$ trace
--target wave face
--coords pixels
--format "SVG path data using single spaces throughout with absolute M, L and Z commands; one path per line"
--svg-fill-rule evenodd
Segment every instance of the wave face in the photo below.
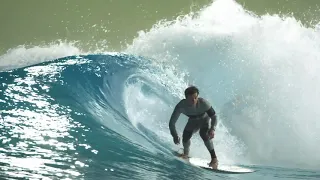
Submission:
M 299 171 L 285 168 L 305 168 L 315 169 L 319 167 L 320 157 L 317 152 L 320 147 L 318 112 L 319 77 L 317 73 L 319 67 L 319 33 L 316 29 L 306 28 L 294 19 L 268 15 L 258 17 L 246 11 L 232 0 L 217 0 L 196 14 L 185 15 L 172 22 L 162 21 L 157 24 L 148 32 L 141 31 L 136 39 L 121 53 L 101 53 L 83 52 L 71 43 L 63 43 L 31 48 L 19 47 L 0 57 L 0 93 L 1 123 L 0 136 L 2 144 L 0 148 L 0 157 L 1 176 L 7 177 L 40 179 L 46 177 L 79 179 L 83 178 L 134 179 L 203 179 L 212 177 L 212 173 L 185 165 L 172 156 L 172 151 L 181 148 L 174 145 L 168 129 L 169 118 L 175 105 L 183 95 L 184 89 L 191 84 L 200 87 L 200 95 L 210 101 L 218 114 L 218 126 L 214 143 L 220 163 L 250 165 L 259 170 L 258 178 L 271 175 L 273 177 L 316 178 L 320 176 L 311 171 Z M 191 155 L 202 158 L 210 157 L 199 135 L 195 134 L 192 139 Z M 177 129 L 181 134 L 187 119 L 182 115 L 177 124 Z M 233 177 L 227 175 L 217 177 L 223 179 Z M 251 176 L 241 176 L 247 180 Z
M 230 0 L 225 1 L 219 0 L 213 3 L 198 13 L 185 16 L 171 22 L 160 22 L 147 32 L 140 31 L 140 35 L 128 48 L 128 52 L 155 58 L 158 62 L 171 64 L 181 71 L 188 73 L 188 82 L 199 86 L 203 96 L 209 99 L 219 111 L 221 125 L 227 128 L 231 135 L 244 144 L 245 151 L 241 147 L 242 154 L 246 154 L 245 159 L 253 163 L 287 166 L 319 167 L 320 157 L 317 151 L 320 147 L 320 135 L 318 130 L 320 126 L 318 119 L 319 115 L 317 108 L 320 105 L 318 99 L 319 90 L 320 46 L 319 42 L 320 34 L 317 27 L 308 29 L 292 17 L 280 17 L 276 15 L 266 15 L 258 17 L 244 9 L 239 4 Z M 217 150 L 222 154 L 227 150 L 220 147 L 220 142 L 230 138 L 223 135 L 221 127 L 217 139 Z
M 0 102 L 2 122 L 1 127 L 1 137 L 3 145 L 1 149 L 1 166 L 5 170 L 2 175 L 7 176 L 14 175 L 16 171 L 26 172 L 20 175 L 35 178 L 43 176 L 52 176 L 57 173 L 56 177 L 77 177 L 95 175 L 95 170 L 107 172 L 106 177 L 112 177 L 114 172 L 123 170 L 130 174 L 134 172 L 139 180 L 146 172 L 136 173 L 134 168 L 146 167 L 150 160 L 155 161 L 151 154 L 156 153 L 171 153 L 165 141 L 160 139 L 155 133 L 166 129 L 160 127 L 167 122 L 161 121 L 166 116 L 163 112 L 168 104 L 174 100 L 167 95 L 170 88 L 164 88 L 171 83 L 164 83 L 165 79 L 161 77 L 161 69 L 157 70 L 146 64 L 148 61 L 137 57 L 121 54 L 103 55 L 70 56 L 52 61 L 8 71 L 1 73 L 1 97 Z M 145 129 L 151 124 L 156 131 Z M 133 159 L 138 165 L 128 163 Z M 126 173 L 113 177 L 125 177 Z M 157 73 L 160 76 L 154 77 Z M 30 166 L 31 161 L 34 165 Z

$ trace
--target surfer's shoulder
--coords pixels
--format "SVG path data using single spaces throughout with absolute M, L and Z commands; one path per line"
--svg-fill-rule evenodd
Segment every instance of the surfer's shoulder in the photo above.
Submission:
M 204 109 L 207 109 L 211 107 L 211 105 L 209 101 L 201 97 L 199 97 L 198 100 L 200 103 L 203 108 L 204 106 Z
M 186 100 L 187 99 L 182 99 L 178 102 L 177 106 L 181 107 L 180 108 L 184 107 Z

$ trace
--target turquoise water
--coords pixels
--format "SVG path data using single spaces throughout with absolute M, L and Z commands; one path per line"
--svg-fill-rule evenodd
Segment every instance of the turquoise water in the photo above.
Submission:
M 170 22 L 166 21 L 160 22 L 148 31 L 140 31 L 138 37 L 121 52 L 86 52 L 69 42 L 28 48 L 20 47 L 11 50 L 0 57 L 0 97 L 1 117 L 0 176 L 5 179 L 234 179 L 320 179 L 320 157 L 318 153 L 320 141 L 318 114 L 319 68 L 319 29 L 305 27 L 293 18 L 281 18 L 269 15 L 259 17 L 247 12 L 238 4 L 232 1 L 225 0 L 215 2 L 196 14 L 186 16 Z M 168 121 L 174 106 L 183 96 L 183 90 L 190 84 L 196 84 L 200 89 L 200 96 L 207 98 L 212 103 L 218 114 L 218 126 L 214 142 L 215 147 L 220 163 L 240 165 L 257 171 L 249 174 L 219 174 L 190 166 L 176 159 L 171 152 L 181 148 L 173 144 L 168 128 Z M 192 137 L 191 156 L 209 159 L 209 155 L 199 136 Z M 177 124 L 177 131 L 181 134 L 187 118 L 182 116 Z

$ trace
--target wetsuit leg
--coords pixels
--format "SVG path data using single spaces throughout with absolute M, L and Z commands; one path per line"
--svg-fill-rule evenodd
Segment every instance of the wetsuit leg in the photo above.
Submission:
M 198 131 L 201 126 L 201 121 L 197 121 L 189 120 L 184 129 L 183 134 L 183 140 L 182 138 L 184 149 L 184 154 L 187 155 L 189 154 L 191 142 L 190 140 L 193 134 L 194 133 Z
M 184 154 L 187 155 L 189 155 L 190 148 L 191 142 L 190 140 L 194 132 L 198 131 L 201 125 L 198 121 L 190 121 L 190 119 L 184 128 L 182 137 L 182 141 L 184 150 Z
M 205 123 L 200 129 L 200 132 L 199 132 L 202 139 L 203 139 L 204 143 L 208 150 L 210 154 L 212 159 L 216 158 L 215 150 L 214 149 L 212 140 L 210 139 L 208 134 L 209 128 L 209 123 Z
M 189 155 L 191 141 L 190 140 L 192 136 L 193 132 L 189 130 L 184 129 L 183 134 L 183 138 L 182 138 L 184 150 L 184 154 L 187 155 Z

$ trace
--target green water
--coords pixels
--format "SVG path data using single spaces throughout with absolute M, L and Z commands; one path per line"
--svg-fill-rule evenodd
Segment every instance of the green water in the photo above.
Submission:
M 148 30 L 161 19 L 173 19 L 180 15 L 199 10 L 202 7 L 213 2 L 209 0 L 177 0 L 173 1 L 165 0 L 160 1 L 140 0 L 131 1 L 129 0 L 97 0 L 93 1 L 81 0 L 48 1 L 38 0 L 27 1 L 9 0 L 2 0 L 0 8 L 0 54 L 4 54 L 8 49 L 16 47 L 20 45 L 45 45 L 56 41 L 60 39 L 70 41 L 79 41 L 80 47 L 86 50 L 93 50 L 97 48 L 96 45 L 100 48 L 111 51 L 115 51 L 119 50 L 128 43 L 131 43 L 132 39 L 137 36 L 140 30 Z M 320 18 L 320 16 L 317 10 L 320 1 L 314 0 L 292 0 L 288 1 L 284 0 L 238 0 L 239 3 L 249 10 L 259 15 L 268 13 L 272 14 L 276 13 L 289 14 L 293 13 L 296 18 L 301 20 L 306 24 L 316 24 Z

